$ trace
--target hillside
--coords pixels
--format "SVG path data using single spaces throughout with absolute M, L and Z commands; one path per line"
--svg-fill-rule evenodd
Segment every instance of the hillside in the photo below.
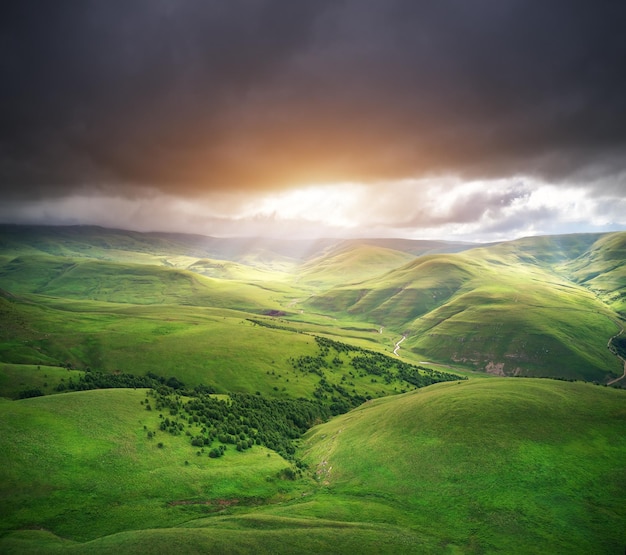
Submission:
M 133 304 L 172 304 L 202 306 L 226 306 L 230 308 L 242 308 L 254 311 L 267 304 L 266 295 L 255 286 L 244 283 L 233 284 L 229 281 L 208 278 L 193 272 L 151 265 L 124 263 L 64 257 L 40 256 L 17 257 L 0 267 L 0 280 L 8 290 L 16 294 L 33 293 L 50 297 L 102 301 Z
M 294 330 L 336 335 L 391 353 L 396 342 L 404 335 L 402 354 L 414 361 L 431 361 L 504 375 L 550 376 L 606 382 L 622 375 L 622 363 L 605 346 L 623 327 L 619 320 L 626 291 L 624 255 L 625 233 L 537 237 L 468 249 L 474 245 L 439 242 L 397 240 L 299 241 L 222 239 L 172 234 L 146 234 L 97 228 L 42 228 L 1 226 L 0 287 L 9 295 L 27 295 L 30 303 L 49 306 L 52 299 L 64 299 L 62 303 L 91 301 L 130 305 L 128 315 L 142 306 L 190 307 L 238 310 L 243 318 L 265 314 L 285 319 Z M 201 351 L 177 335 L 170 340 L 144 341 L 140 366 L 173 360 L 160 347 L 166 347 L 194 367 L 207 367 L 176 346 L 180 345 L 192 353 Z M 55 346 L 53 358 L 10 356 L 4 361 L 36 364 L 68 359 L 78 366 L 112 367 L 88 354 L 94 350 L 85 344 L 71 347 Z M 97 341 L 109 354 L 117 342 L 101 337 Z M 425 254 L 415 257 L 415 253 L 466 248 L 463 252 Z M 218 347 L 217 358 L 230 357 L 231 349 Z M 167 362 L 165 372 L 181 371 L 178 365 Z M 13 342 L 0 347 L 0 352 L 14 351 Z M 81 334 L 81 323 L 69 335 Z M 101 312 L 103 308 L 93 304 L 93 310 Z
M 297 283 L 321 287 L 328 287 L 340 284 L 366 280 L 401 266 L 414 259 L 411 254 L 383 247 L 361 244 L 354 245 L 343 245 L 319 257 L 314 258 L 304 263 L 298 270 Z
M 147 553 L 172 552 L 347 553 L 493 553 L 619 553 L 625 543 L 626 491 L 623 479 L 626 444 L 621 431 L 626 423 L 625 392 L 586 384 L 543 380 L 490 378 L 436 385 L 411 393 L 379 399 L 309 430 L 298 453 L 310 465 L 303 479 L 284 479 L 288 462 L 260 445 L 241 452 L 230 448 L 222 458 L 212 459 L 189 444 L 189 437 L 158 431 L 161 418 L 156 411 L 146 411 L 145 401 L 155 402 L 142 390 L 100 390 L 0 403 L 0 471 L 3 497 L 0 551 L 26 553 Z
M 626 317 L 626 233 L 617 233 L 607 235 L 598 239 L 591 248 L 576 258 L 564 264 L 559 270 L 564 274 L 569 276 L 574 281 L 582 285 L 595 293 L 617 312 Z
M 346 241 L 342 239 L 274 239 L 258 237 L 240 238 L 225 238 L 163 232 L 143 233 L 125 230 L 108 229 L 95 226 L 27 226 L 0 224 L 0 256 L 9 256 L 41 254 L 66 257 L 82 257 L 101 260 L 181 266 L 179 261 L 184 258 L 188 265 L 199 259 L 208 259 L 235 262 L 243 265 L 270 271 L 286 271 L 309 259 L 321 256 L 335 249 L 366 245 L 398 251 L 414 256 L 434 252 L 457 252 L 477 245 L 468 243 L 390 239 L 363 239 Z
M 0 516 L 3 534 L 12 529 L 30 528 L 34 524 L 70 540 L 85 541 L 125 530 L 170 527 L 203 515 L 201 507 L 175 502 L 190 500 L 216 500 L 245 496 L 249 498 L 270 498 L 278 495 L 282 481 L 273 478 L 290 463 L 261 446 L 244 452 L 233 450 L 220 459 L 209 459 L 205 452 L 201 457 L 184 435 L 175 436 L 159 430 L 160 419 L 157 411 L 147 411 L 144 406 L 145 390 L 99 390 L 13 401 L 0 400 L 1 492 L 3 501 Z
M 619 314 L 608 307 L 602 300 L 613 299 L 612 308 L 619 308 L 619 301 L 626 292 L 626 282 L 623 278 L 624 264 L 621 248 L 626 234 L 611 234 L 603 237 L 592 235 L 544 238 L 531 238 L 470 250 L 463 253 L 422 256 L 397 269 L 358 284 L 337 286 L 310 298 L 306 304 L 312 310 L 376 323 L 408 336 L 402 348 L 413 350 L 416 356 L 442 362 L 468 364 L 494 373 L 551 376 L 603 381 L 621 374 L 621 362 L 606 349 L 606 344 L 620 329 Z M 595 282 L 586 273 L 590 257 L 596 263 L 592 270 Z
M 97 228 L 36 228 L 0 225 L 0 523 L 0 552 L 31 553 L 225 553 L 553 553 L 619 553 L 626 544 L 623 429 L 626 417 L 622 378 L 610 387 L 527 378 L 476 377 L 490 374 L 552 377 L 605 384 L 623 374 L 626 340 L 622 339 L 626 233 L 528 238 L 490 246 L 388 239 L 298 241 L 223 239 L 171 234 L 146 234 Z
M 623 480 L 626 456 L 626 441 L 620 430 L 626 425 L 625 393 L 587 385 L 525 379 L 475 379 L 459 384 L 440 384 L 404 396 L 377 400 L 310 431 L 303 448 L 320 484 L 340 500 L 375 499 L 411 514 L 411 530 L 438 539 L 440 551 L 482 553 L 620 553 L 626 539 L 626 486 Z

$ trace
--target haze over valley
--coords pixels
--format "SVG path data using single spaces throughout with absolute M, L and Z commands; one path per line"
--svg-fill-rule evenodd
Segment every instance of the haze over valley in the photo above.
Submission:
M 498 0 L 250 0 L 18 1 L 0 8 L 0 553 L 29 553 L 472 554 L 623 553 L 626 542 L 626 48 L 625 2 Z
M 139 550 L 164 544 L 171 550 L 219 552 L 244 549 L 275 551 L 375 550 L 382 540 L 390 551 L 437 552 L 440 545 L 472 551 L 470 535 L 486 550 L 541 546 L 590 549 L 601 540 L 609 551 L 620 543 L 624 493 L 620 478 L 626 444 L 622 442 L 626 344 L 623 338 L 626 233 L 543 236 L 487 245 L 444 241 L 222 238 L 162 233 L 142 233 L 83 226 L 49 227 L 0 225 L 0 386 L 3 420 L 4 548 L 45 551 Z M 503 529 L 494 518 L 505 506 L 515 530 Z M 601 525 L 586 518 L 597 510 L 606 515 Z M 571 521 L 585 521 L 577 535 L 571 536 Z M 113 476 L 121 477 L 120 488 L 111 490 Z M 568 476 L 566 485 L 554 481 L 557 475 Z

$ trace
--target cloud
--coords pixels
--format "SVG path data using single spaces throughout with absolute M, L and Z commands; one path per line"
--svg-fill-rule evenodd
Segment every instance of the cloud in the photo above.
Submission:
M 217 236 L 256 236 L 302 238 L 329 237 L 397 237 L 489 241 L 504 240 L 528 235 L 626 230 L 626 199 L 611 192 L 599 197 L 592 188 L 555 186 L 544 182 L 517 178 L 468 182 L 448 178 L 416 181 L 393 181 L 374 187 L 352 183 L 312 186 L 306 189 L 282 191 L 262 191 L 246 194 L 239 192 L 214 192 L 195 198 L 149 193 L 135 197 L 78 194 L 36 201 L 11 201 L 0 204 L 0 221 L 19 223 L 90 224 L 144 231 L 189 232 Z
M 259 194 L 316 182 L 367 182 L 381 194 L 380 184 L 446 175 L 470 181 L 485 179 L 493 182 L 519 175 L 560 184 L 612 183 L 613 192 L 624 196 L 626 163 L 626 43 L 622 29 L 626 8 L 622 3 L 491 1 L 442 0 L 432 3 L 397 0 L 298 1 L 280 0 L 214 2 L 154 0 L 128 3 L 64 0 L 53 3 L 18 2 L 4 8 L 0 25 L 2 83 L 0 87 L 0 184 L 3 200 L 62 198 L 68 195 L 143 198 L 147 189 L 171 197 L 198 197 L 219 193 Z M 469 223 L 514 203 L 516 192 L 507 186 L 502 191 L 481 192 L 452 203 L 436 217 L 431 210 L 421 212 L 427 226 L 444 222 Z M 441 186 L 457 190 L 453 180 Z

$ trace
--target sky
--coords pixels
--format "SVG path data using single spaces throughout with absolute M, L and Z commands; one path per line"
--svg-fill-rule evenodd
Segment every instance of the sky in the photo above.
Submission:
M 0 15 L 0 222 L 63 225 L 90 224 L 144 231 L 175 231 L 217 236 L 344 237 L 394 237 L 480 241 L 506 240 L 528 235 L 626 230 L 626 3 L 620 0 L 197 0 L 22 0 L 2 3 Z

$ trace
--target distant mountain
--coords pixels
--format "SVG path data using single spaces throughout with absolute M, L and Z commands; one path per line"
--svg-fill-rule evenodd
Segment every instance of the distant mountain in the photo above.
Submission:
M 396 329 L 408 337 L 403 347 L 440 361 L 468 363 L 497 374 L 554 375 L 583 379 L 602 379 L 608 370 L 619 374 L 621 364 L 606 348 L 607 341 L 620 330 L 619 314 L 611 311 L 596 295 L 593 286 L 613 301 L 614 309 L 622 310 L 626 291 L 624 246 L 626 233 L 604 235 L 582 235 L 530 238 L 469 250 L 462 253 L 423 256 L 383 275 L 359 283 L 334 287 L 309 299 L 307 303 L 310 309 L 366 321 Z
M 222 308 L 289 318 L 312 330 L 346 335 L 388 348 L 391 338 L 371 336 L 372 331 L 406 336 L 401 351 L 419 360 L 460 365 L 501 375 L 552 376 L 605 382 L 622 374 L 622 363 L 606 346 L 620 333 L 626 313 L 626 233 L 582 234 L 525 238 L 491 245 L 396 239 L 352 239 L 286 240 L 255 238 L 220 238 L 168 233 L 143 233 L 86 226 L 50 227 L 0 225 L 0 287 L 9 295 L 38 295 L 66 299 L 142 305 L 176 305 Z
M 369 245 L 410 254 L 415 256 L 432 252 L 456 252 L 477 246 L 476 244 L 440 241 L 428 241 L 397 239 L 368 239 L 350 240 L 326 238 L 316 239 L 277 239 L 257 237 L 225 238 L 188 234 L 155 232 L 147 233 L 103 228 L 96 226 L 27 226 L 7 224 L 0 224 L 0 256 L 18 253 L 42 254 L 95 258 L 120 261 L 127 261 L 131 255 L 137 263 L 167 262 L 169 258 L 184 257 L 233 261 L 255 267 L 273 270 L 284 270 L 314 258 L 328 255 L 333 251 L 345 249 L 351 246 Z
M 363 243 L 351 242 L 347 244 L 342 243 L 325 254 L 309 260 L 298 268 L 298 283 L 329 287 L 335 285 L 356 282 L 371 278 L 401 266 L 414 259 L 414 255 L 401 251 Z
M 595 293 L 624 317 L 626 317 L 626 233 L 615 233 L 600 237 L 590 248 L 576 258 L 564 264 L 559 270 L 570 277 L 575 282 L 584 286 Z

